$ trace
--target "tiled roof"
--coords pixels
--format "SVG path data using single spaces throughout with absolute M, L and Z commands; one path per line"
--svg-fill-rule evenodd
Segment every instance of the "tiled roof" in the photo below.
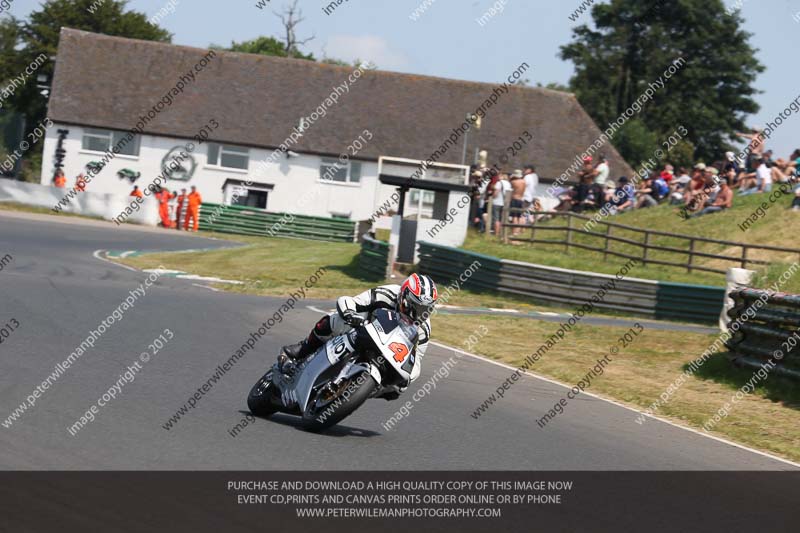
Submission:
M 213 117 L 220 125 L 211 135 L 214 141 L 273 149 L 282 143 L 303 116 L 308 116 L 354 69 L 310 61 L 219 51 L 176 99 L 145 127 L 145 133 L 176 137 L 190 138 Z M 466 113 L 476 110 L 492 92 L 496 84 L 471 82 L 375 70 L 366 72 L 327 114 L 308 129 L 293 151 L 336 156 L 367 128 L 374 135 L 357 157 L 373 161 L 382 155 L 426 160 L 463 121 Z M 130 130 L 177 82 L 180 75 L 189 72 L 209 51 L 185 46 L 115 37 L 64 28 L 61 32 L 48 116 L 56 122 L 123 130 Z M 504 166 L 510 169 L 534 162 L 541 177 L 556 178 L 601 134 L 572 94 L 539 88 L 513 87 L 488 111 L 480 131 L 470 133 L 468 154 L 473 155 L 477 147 L 488 150 L 490 163 L 497 161 L 507 146 L 528 130 L 535 138 Z M 602 149 L 611 159 L 613 177 L 631 170 L 609 144 Z M 463 138 L 439 162 L 460 163 Z

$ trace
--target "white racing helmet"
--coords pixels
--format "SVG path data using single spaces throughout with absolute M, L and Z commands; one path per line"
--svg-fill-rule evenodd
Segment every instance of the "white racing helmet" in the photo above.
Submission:
M 401 286 L 399 297 L 399 303 L 400 311 L 415 320 L 424 320 L 428 318 L 433 311 L 438 295 L 435 283 L 429 276 L 413 273 L 405 280 Z

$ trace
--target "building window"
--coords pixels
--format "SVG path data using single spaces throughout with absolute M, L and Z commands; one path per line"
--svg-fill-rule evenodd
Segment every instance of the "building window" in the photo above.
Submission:
M 124 132 L 98 129 L 86 128 L 83 133 L 82 146 L 83 150 L 98 152 L 104 152 L 112 150 L 117 147 L 117 154 L 133 156 L 138 156 L 140 147 L 140 136 L 134 135 L 132 140 L 128 141 L 124 140 L 128 137 L 129 132 Z
M 361 177 L 361 163 L 356 161 L 351 161 L 345 165 L 334 159 L 327 159 L 323 158 L 320 167 L 320 180 L 325 181 L 332 181 L 342 183 L 360 183 Z
M 247 170 L 249 165 L 249 149 L 232 146 L 213 143 L 209 143 L 208 148 L 208 154 L 207 165 L 212 166 Z

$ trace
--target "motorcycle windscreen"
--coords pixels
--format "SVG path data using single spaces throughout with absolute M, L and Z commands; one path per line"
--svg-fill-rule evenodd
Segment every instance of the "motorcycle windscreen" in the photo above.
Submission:
M 418 329 L 409 318 L 394 311 L 380 310 L 375 314 L 375 320 L 366 328 L 384 358 L 404 380 L 409 381 L 415 361 L 415 346 L 418 335 Z

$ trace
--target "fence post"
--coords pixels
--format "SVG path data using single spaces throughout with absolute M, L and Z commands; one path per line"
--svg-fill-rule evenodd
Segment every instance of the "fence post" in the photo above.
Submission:
M 746 270 L 747 260 L 747 255 L 748 249 L 747 245 L 742 245 L 741 267 L 741 268 Z
M 538 218 L 536 214 L 534 214 L 531 225 L 531 238 L 530 240 L 531 244 L 535 243 L 535 238 L 537 219 Z
M 693 272 L 692 271 L 692 265 L 694 256 L 695 240 L 696 239 L 692 238 L 690 240 L 689 254 L 687 268 L 689 273 Z
M 566 238 L 566 251 L 568 254 L 572 239 L 572 224 L 573 218 L 572 213 L 569 213 L 567 217 L 568 223 L 567 233 Z
M 646 265 L 647 263 L 648 254 L 650 241 L 650 235 L 651 235 L 649 231 L 645 231 L 645 234 L 643 248 L 643 255 L 642 259 L 644 264 Z
M 486 199 L 487 211 L 487 219 L 485 225 L 485 232 L 487 236 L 491 234 L 493 222 L 493 205 L 490 198 Z
M 610 224 L 606 224 L 606 234 L 605 238 L 604 255 L 604 260 L 607 260 L 608 253 L 607 253 L 610 249 L 609 242 L 610 244 L 609 237 L 612 233 L 612 227 Z

